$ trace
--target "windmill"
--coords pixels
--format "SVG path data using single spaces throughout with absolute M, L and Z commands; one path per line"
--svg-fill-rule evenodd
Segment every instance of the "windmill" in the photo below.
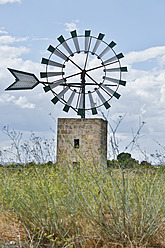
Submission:
M 106 164 L 107 148 L 107 121 L 96 118 L 85 118 L 87 111 L 94 115 L 98 114 L 98 108 L 102 106 L 107 110 L 111 107 L 109 102 L 113 97 L 119 99 L 121 94 L 117 93 L 119 86 L 125 86 L 127 82 L 122 80 L 122 73 L 127 71 L 127 67 L 122 67 L 120 59 L 124 57 L 122 53 L 117 54 L 114 49 L 117 44 L 113 41 L 106 43 L 103 39 L 105 35 L 100 32 L 97 38 L 91 34 L 91 30 L 85 30 L 85 35 L 78 35 L 76 30 L 70 32 L 71 36 L 66 40 L 62 35 L 57 38 L 59 44 L 55 47 L 51 45 L 47 48 L 50 54 L 48 58 L 42 58 L 41 63 L 45 65 L 45 71 L 40 73 L 40 81 L 34 74 L 12 69 L 9 70 L 15 78 L 15 82 L 5 90 L 19 90 L 32 89 L 41 83 L 45 92 L 51 92 L 53 96 L 51 100 L 54 105 L 60 102 L 63 104 L 63 111 L 69 113 L 70 109 L 82 118 L 58 118 L 57 150 L 57 162 L 64 160 L 71 162 L 74 166 L 79 166 L 80 162 L 80 153 L 84 155 L 84 159 L 94 158 L 99 163 Z

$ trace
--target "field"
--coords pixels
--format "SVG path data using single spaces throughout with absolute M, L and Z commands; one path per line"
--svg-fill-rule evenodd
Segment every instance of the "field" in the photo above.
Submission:
M 0 247 L 29 247 L 33 248 L 46 247 L 81 247 L 85 248 L 90 247 L 104 248 L 113 247 L 142 247 L 165 247 L 165 200 L 164 196 L 165 192 L 165 170 L 153 168 L 141 168 L 123 169 L 119 168 L 113 169 L 95 168 L 91 165 L 84 164 L 79 170 L 60 167 L 39 165 L 21 169 L 4 168 L 0 169 L 0 209 L 1 213 L 0 222 Z

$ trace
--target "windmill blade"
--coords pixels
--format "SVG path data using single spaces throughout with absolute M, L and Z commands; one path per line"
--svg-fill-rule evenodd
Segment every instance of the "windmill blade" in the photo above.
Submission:
M 85 30 L 85 53 L 89 52 L 88 51 L 89 45 L 90 34 L 91 30 Z
M 90 103 L 91 105 L 92 114 L 94 115 L 98 113 L 97 112 L 94 101 L 92 95 L 90 91 L 88 91 Z
M 121 72 L 119 71 L 123 72 L 127 72 L 127 67 L 118 67 L 120 68 L 116 68 L 104 69 L 104 72 Z
M 45 64 L 51 66 L 63 68 L 65 68 L 65 65 L 59 63 L 45 58 L 42 58 L 41 64 Z
M 63 75 L 66 73 L 62 72 L 40 72 L 40 77 L 43 78 L 57 76 Z
M 20 71 L 13 69 L 8 68 L 8 69 L 12 74 L 15 78 L 15 82 L 12 84 L 7 88 L 4 90 L 23 90 L 32 89 L 37 86 L 40 82 L 34 74 L 21 71 Z
M 69 55 L 73 56 L 73 53 L 67 43 L 63 36 L 62 35 L 58 38 L 57 38 L 59 41 L 63 46 L 69 54 Z
M 96 54 L 95 53 L 99 46 L 101 42 L 105 35 L 101 33 L 100 33 L 97 39 L 94 47 L 92 51 L 92 54 Z
M 66 104 L 63 109 L 63 111 L 68 112 L 71 106 L 73 100 L 76 93 L 76 90 L 74 90 L 70 96 Z
M 106 109 L 110 108 L 110 105 L 109 104 L 105 99 L 98 89 L 96 89 L 96 92 L 98 96 L 102 102 Z
M 68 86 L 62 90 L 58 95 L 54 97 L 51 101 L 55 104 L 60 100 L 60 97 L 61 99 L 68 90 L 69 90 L 69 86 Z
M 60 52 L 60 51 L 56 49 L 52 46 L 50 45 L 47 50 L 53 53 L 57 56 L 64 60 L 68 60 L 68 57 L 64 54 Z
M 47 92 L 60 85 L 65 82 L 66 82 L 66 79 L 61 79 L 52 84 L 44 87 L 44 91 Z
M 80 53 L 80 47 L 78 41 L 77 34 L 76 30 L 75 30 L 71 32 L 71 37 L 72 35 L 73 40 L 76 50 L 77 53 Z
M 121 53 L 103 62 L 102 64 L 105 65 L 110 62 L 118 61 L 119 59 L 124 57 L 125 56 Z
M 83 100 L 84 94 L 82 93 L 81 92 L 80 99 L 78 110 L 78 115 L 81 115 L 82 117 L 83 113 Z
M 102 85 L 102 89 L 103 88 L 113 96 L 117 98 L 118 99 L 119 99 L 121 95 L 114 91 L 108 87 L 104 85 Z
M 107 77 L 103 77 L 103 79 L 116 83 L 123 86 L 126 86 L 126 81 L 120 80 L 113 78 Z
M 102 58 L 109 50 L 113 48 L 116 44 L 113 40 L 103 51 L 98 57 L 98 58 Z

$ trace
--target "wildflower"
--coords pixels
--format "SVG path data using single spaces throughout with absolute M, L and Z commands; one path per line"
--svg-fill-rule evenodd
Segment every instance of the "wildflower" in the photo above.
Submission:
M 50 235 L 47 236 L 48 239 L 52 237 L 54 234 L 52 234 Z

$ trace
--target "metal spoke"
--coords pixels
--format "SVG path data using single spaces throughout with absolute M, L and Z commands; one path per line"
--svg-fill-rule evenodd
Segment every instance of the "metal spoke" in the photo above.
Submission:
M 101 58 L 111 49 L 117 44 L 113 41 L 102 51 L 102 53 L 97 57 Z
M 86 70 L 86 72 L 92 71 L 103 67 L 117 63 L 119 61 L 113 61 L 115 62 L 111 62 L 105 65 L 102 64 L 102 65 L 96 67 Z
M 77 72 L 79 73 L 76 73 L 66 77 L 63 77 L 64 81 L 65 80 L 67 79 L 81 74 L 81 72 Z M 56 80 L 52 82 L 46 82 L 46 84 L 52 85 L 53 84 L 59 81 L 60 80 Z
M 92 31 L 88 30 L 85 30 L 85 54 L 88 50 L 89 41 L 90 37 L 90 32 Z
M 127 67 L 120 67 L 116 68 L 104 69 L 104 72 L 127 72 Z
M 92 95 L 90 91 L 88 91 L 90 103 L 91 105 L 92 114 L 94 115 L 97 114 L 96 105 L 95 107 L 96 103 L 95 105 Z
M 65 106 L 64 105 L 63 111 L 68 112 L 70 108 L 75 95 L 76 91 L 75 89 L 70 96 Z
M 73 63 L 76 67 L 82 71 L 83 69 L 79 66 L 72 60 L 68 57 L 67 56 L 67 60 L 68 60 Z M 62 50 L 61 52 L 58 48 L 56 49 L 60 52 L 64 55 L 66 54 L 64 54 L 63 54 Z
M 55 105 L 58 101 L 59 101 L 61 97 L 63 97 L 65 93 L 69 90 L 69 87 L 68 86 L 65 88 L 51 100 Z
M 107 77 L 103 77 L 104 80 L 105 78 L 105 80 L 113 82 L 118 84 L 121 85 L 125 86 L 126 85 L 126 81 L 120 80 L 113 78 Z
M 61 35 L 58 39 L 57 37 L 58 40 L 63 46 L 69 54 L 71 56 L 73 56 L 73 53 L 67 43 L 63 36 Z
M 108 109 L 110 106 L 108 102 L 108 100 L 107 102 L 101 93 L 100 93 L 98 89 L 96 89 L 96 92 L 102 102 L 106 109 Z
M 85 62 L 84 67 L 84 71 L 86 69 L 87 61 L 88 61 L 89 51 L 91 43 L 92 37 L 90 37 L 90 39 L 87 53 Z
M 101 33 L 100 33 L 97 39 L 94 47 L 92 51 L 92 54 L 96 54 L 95 53 L 99 46 L 101 42 L 105 35 Z
M 120 96 L 120 94 L 119 94 L 108 87 L 104 85 L 102 85 L 103 88 L 113 96 L 117 98 L 118 100 Z
M 77 53 L 80 53 L 80 49 L 78 41 L 77 34 L 76 30 L 75 30 L 71 32 L 71 37 L 72 35 L 73 40 L 76 50 Z
M 47 73 L 43 72 L 40 72 L 40 76 L 41 78 L 52 77 L 57 76 L 64 75 L 64 72 L 45 72 Z
M 48 47 L 48 51 L 49 51 L 53 53 L 57 56 L 64 60 L 67 60 L 69 58 L 64 54 L 60 51 L 60 50 L 56 48 L 56 49 L 52 46 L 51 45 Z
M 56 87 L 62 84 L 63 84 L 63 82 L 67 81 L 63 79 L 61 79 L 59 80 L 55 83 L 44 87 L 45 92 L 49 92 L 47 91 L 51 90 Z
M 66 66 L 64 65 L 59 63 L 48 59 L 42 58 L 41 64 L 45 64 L 51 66 L 63 68 Z
M 106 65 L 110 62 L 116 61 L 117 60 L 118 62 L 119 59 L 124 57 L 122 53 L 121 53 L 117 55 L 115 55 L 115 56 L 110 58 L 103 62 L 103 65 Z
M 97 85 L 111 97 L 111 95 L 103 88 L 101 84 L 97 83 L 90 75 L 86 73 L 87 76 L 94 82 L 95 82 L 96 86 Z

